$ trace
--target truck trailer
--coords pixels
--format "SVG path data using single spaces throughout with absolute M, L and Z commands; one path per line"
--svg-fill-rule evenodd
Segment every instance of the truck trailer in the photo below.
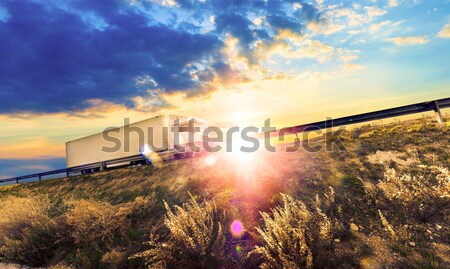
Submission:
M 161 115 L 155 117 L 119 127 L 106 129 L 102 132 L 66 142 L 66 157 L 67 167 L 72 169 L 77 168 L 82 173 L 88 173 L 115 167 L 120 166 L 138 165 L 155 161 L 148 157 L 143 160 L 142 155 L 152 156 L 156 156 L 164 161 L 192 156 L 199 153 L 193 151 L 188 147 L 189 143 L 196 144 L 201 143 L 202 138 L 201 136 L 202 132 L 207 125 L 205 121 L 197 118 L 172 115 Z

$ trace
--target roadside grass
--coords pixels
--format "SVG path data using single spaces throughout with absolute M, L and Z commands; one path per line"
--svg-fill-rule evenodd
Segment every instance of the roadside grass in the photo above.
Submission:
M 306 268 L 449 268 L 450 200 L 450 142 L 449 127 L 442 127 L 425 118 L 420 120 L 361 126 L 342 134 L 347 152 L 292 153 L 262 154 L 250 165 L 239 170 L 236 163 L 220 162 L 212 166 L 206 165 L 203 159 L 188 159 L 153 167 L 136 167 L 67 178 L 0 187 L 0 260 L 35 266 L 52 266 L 60 268 L 186 268 L 190 262 L 197 268 Z M 244 233 L 238 238 L 232 236 L 229 228 L 233 220 L 240 220 L 244 226 Z M 316 143 L 332 143 L 336 140 L 317 137 Z M 187 253 L 188 259 L 181 259 L 178 253 Z

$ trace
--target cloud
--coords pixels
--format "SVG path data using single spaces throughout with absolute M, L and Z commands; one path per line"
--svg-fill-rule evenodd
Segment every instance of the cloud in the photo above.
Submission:
M 340 24 L 336 24 L 331 22 L 327 20 L 328 21 L 322 22 L 318 22 L 312 21 L 307 25 L 308 29 L 312 30 L 314 34 L 315 33 L 318 33 L 326 35 L 330 35 L 338 32 L 346 28 L 345 27 L 345 26 Z
M 395 7 L 399 5 L 398 1 L 396 0 L 389 0 L 388 2 L 388 6 L 391 7 Z
M 156 109 L 165 105 L 156 95 L 180 92 L 190 95 L 212 91 L 221 85 L 248 80 L 246 76 L 239 77 L 239 70 L 223 53 L 227 34 L 237 38 L 239 58 L 252 68 L 260 68 L 261 60 L 254 57 L 257 42 L 276 43 L 275 39 L 279 32 L 286 31 L 302 35 L 306 24 L 313 23 L 320 25 L 324 16 L 314 5 L 301 1 L 298 9 L 293 10 L 293 0 L 281 1 L 195 1 L 185 0 L 123 1 L 119 0 L 111 1 L 106 5 L 101 1 L 79 0 L 56 4 L 51 1 L 30 0 L 18 1 L 8 0 L 2 4 L 0 23 L 0 114 L 77 112 L 89 109 L 93 104 L 91 100 L 101 100 L 105 103 L 122 105 L 134 109 L 152 106 Z M 329 28 L 322 31 L 332 33 L 336 29 Z M 144 103 L 143 99 L 152 99 Z
M 369 6 L 364 8 L 367 13 L 367 17 L 368 15 L 371 19 L 372 18 L 376 17 L 381 16 L 387 13 L 387 11 L 375 6 Z
M 450 22 L 446 24 L 441 30 L 438 34 L 438 37 L 443 38 L 450 38 Z
M 344 6 L 345 7 L 338 6 L 328 11 L 327 14 L 332 18 L 340 20 L 345 20 L 346 25 L 350 27 L 360 27 L 365 25 L 369 25 L 376 19 L 381 16 L 386 15 L 387 11 L 376 6 L 365 6 L 362 10 L 360 4 L 356 4 L 352 7 L 348 7 Z
M 149 91 L 147 96 L 137 96 L 132 99 L 134 101 L 136 110 L 146 112 L 152 112 L 161 108 L 169 108 L 170 105 L 168 104 L 166 100 L 162 97 L 161 92 L 157 91 Z
M 70 113 L 66 113 L 64 116 L 67 118 L 101 118 L 113 111 L 127 110 L 123 105 L 105 101 L 101 99 L 90 99 L 86 101 L 88 107 L 82 110 L 74 111 Z M 137 108 L 137 104 L 135 104 L 135 108 Z
M 349 72 L 363 69 L 367 68 L 364 65 L 349 63 L 343 65 L 343 70 L 345 71 L 349 71 Z
M 216 30 L 222 33 L 230 33 L 235 37 L 239 39 L 239 41 L 244 48 L 248 49 L 251 44 L 255 41 L 257 37 L 255 32 L 250 29 L 251 21 L 238 14 L 223 14 L 215 18 Z
M 6 22 L 8 21 L 10 17 L 9 13 L 5 8 L 0 5 L 0 22 Z
M 389 25 L 392 25 L 392 21 L 388 20 L 387 20 L 385 21 L 384 21 L 377 23 L 372 24 L 369 28 L 370 31 L 374 33 L 379 31 L 382 28 Z
M 88 107 L 90 99 L 101 99 L 112 102 L 126 103 L 128 98 L 138 95 L 145 95 L 149 89 L 158 88 L 168 92 L 180 90 L 188 90 L 202 86 L 191 78 L 191 73 L 200 70 L 191 63 L 201 62 L 205 66 L 209 66 L 208 58 L 217 57 L 217 49 L 221 47 L 221 42 L 216 36 L 195 34 L 158 24 L 149 26 L 149 21 L 141 14 L 132 10 L 112 12 L 105 19 L 110 26 L 103 30 L 89 28 L 80 17 L 64 10 L 46 7 L 40 4 L 29 2 L 7 2 L 6 7 L 11 15 L 8 22 L 0 24 L 1 39 L 0 46 L 0 57 L 2 61 L 0 68 L 0 112 L 9 113 L 20 110 L 38 112 L 54 112 L 79 110 Z M 151 78 L 152 83 L 136 83 L 140 77 Z
M 410 36 L 408 37 L 398 37 L 386 39 L 386 41 L 392 42 L 393 43 L 399 46 L 410 45 L 424 44 L 429 42 L 428 38 L 427 38 L 424 36 Z
M 256 18 L 252 21 L 254 25 L 255 24 L 257 26 L 263 25 L 262 24 L 265 18 L 263 17 L 259 17 L 257 18 Z
M 285 40 L 289 41 L 298 46 L 301 45 L 302 41 L 304 41 L 305 37 L 303 34 L 300 34 L 287 29 L 284 29 L 279 31 L 275 38 L 277 40 Z
M 174 0 L 150 0 L 150 1 L 158 4 L 162 6 L 171 7 L 177 6 L 178 5 L 176 1 Z
M 267 60 L 274 55 L 280 56 L 287 60 L 298 59 L 313 59 L 321 64 L 334 60 L 345 63 L 349 62 L 358 58 L 359 50 L 352 50 L 341 48 L 336 48 L 329 44 L 321 41 L 320 40 L 306 39 L 300 36 L 295 37 L 291 37 L 292 33 L 287 32 L 280 35 L 278 42 L 275 42 L 268 45 L 262 43 L 257 46 L 259 59 Z M 291 45 L 287 42 L 295 39 L 295 44 Z
M 316 59 L 320 62 L 318 63 L 323 63 L 328 60 L 332 57 L 334 51 L 334 47 L 330 45 L 322 43 L 321 41 L 317 40 L 305 40 L 302 46 L 295 50 L 290 53 L 290 56 L 294 58 L 312 58 Z

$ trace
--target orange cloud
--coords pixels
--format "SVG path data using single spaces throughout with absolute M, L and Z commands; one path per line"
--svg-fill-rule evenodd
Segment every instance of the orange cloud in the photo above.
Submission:
M 391 7 L 395 7 L 399 5 L 398 1 L 396 0 L 389 0 L 388 4 L 390 8 Z
M 438 37 L 445 38 L 450 38 L 450 22 L 446 24 L 441 30 L 438 34 Z
M 399 37 L 386 39 L 386 41 L 392 42 L 393 43 L 399 46 L 409 45 L 424 44 L 429 42 L 429 40 L 424 36 L 411 36 L 407 37 Z
M 47 140 L 43 138 L 39 138 L 35 139 L 31 136 L 24 141 L 8 141 L 8 143 L 2 144 L 0 142 L 0 159 L 24 159 L 35 158 L 58 157 L 65 157 L 65 143 L 51 143 Z
M 365 66 L 358 64 L 357 64 L 348 63 L 344 65 L 343 68 L 344 71 L 353 71 L 360 70 L 366 68 Z
M 307 24 L 308 29 L 310 29 L 313 33 L 318 34 L 330 35 L 334 33 L 338 32 L 346 28 L 345 27 L 345 26 L 340 24 L 336 24 L 329 21 L 321 22 L 312 21 Z

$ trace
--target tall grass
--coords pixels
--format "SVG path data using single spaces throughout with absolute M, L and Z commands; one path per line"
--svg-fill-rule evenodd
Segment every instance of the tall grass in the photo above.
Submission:
M 277 207 L 272 210 L 271 214 L 261 212 L 263 226 L 255 228 L 261 237 L 262 244 L 258 245 L 252 253 L 261 255 L 263 261 L 260 268 L 264 269 L 287 268 L 297 269 L 304 268 L 313 268 L 317 253 L 321 251 L 324 245 L 328 245 L 331 241 L 331 220 L 323 212 L 320 208 L 321 201 L 316 198 L 316 205 L 312 210 L 308 209 L 302 201 L 295 199 L 288 195 L 282 194 L 283 205 Z M 333 188 L 325 198 L 324 204 L 330 206 L 334 201 L 334 192 Z
M 163 268 L 246 268 L 341 268 L 366 267 L 368 261 L 376 261 L 378 268 L 448 268 L 447 255 L 443 250 L 448 250 L 448 222 L 450 199 L 450 177 L 448 169 L 448 137 L 443 136 L 441 130 L 415 130 L 386 126 L 376 132 L 371 126 L 363 128 L 352 138 L 370 148 L 363 152 L 358 152 L 358 144 L 349 147 L 350 152 L 335 154 L 321 153 L 317 155 L 275 155 L 246 180 L 241 180 L 240 174 L 216 164 L 214 168 L 201 166 L 201 160 L 189 160 L 166 165 L 154 169 L 142 168 L 119 170 L 73 178 L 0 188 L 0 260 L 36 266 L 51 266 L 55 268 L 100 269 Z M 410 147 L 414 148 L 414 157 L 405 153 L 404 158 L 414 158 L 414 162 L 400 161 L 396 158 L 387 158 L 388 165 L 374 164 L 367 155 L 378 150 L 393 150 L 400 153 Z M 235 239 L 226 230 L 234 218 L 241 220 L 248 230 L 243 238 Z M 430 162 L 423 162 L 429 152 L 439 155 Z M 188 190 L 194 191 L 195 197 L 187 195 Z M 48 193 L 48 195 L 28 195 L 31 193 Z M 189 201 L 181 206 L 168 206 Z M 131 255 L 145 259 L 130 259 Z M 279 195 L 280 191 L 291 195 Z M 420 166 L 421 162 L 429 165 Z
M 134 231 L 139 227 L 148 224 L 145 220 L 151 218 L 155 207 L 155 196 L 139 197 L 134 201 L 114 206 L 108 203 L 91 200 L 76 200 L 60 203 L 52 202 L 47 195 L 25 197 L 9 197 L 0 201 L 0 259 L 36 266 L 54 263 L 63 260 L 77 268 L 116 268 L 129 266 L 127 258 L 135 252 L 136 240 L 140 240 Z
M 174 211 L 164 202 L 167 212 L 164 223 L 168 233 L 162 237 L 154 233 L 151 234 L 151 239 L 148 243 L 150 249 L 135 256 L 146 258 L 149 268 L 183 268 L 187 269 L 192 268 L 218 268 L 224 258 L 225 236 L 223 226 L 223 222 L 225 218 L 224 212 L 218 209 L 213 201 L 205 201 L 200 204 L 191 196 L 189 203 L 185 203 L 182 207 L 176 205 Z
M 49 213 L 54 205 L 46 195 L 41 195 L 32 197 L 11 197 L 0 201 L 0 257 L 4 259 L 15 261 L 32 265 L 39 265 L 44 264 L 52 258 L 57 247 L 55 243 L 58 239 L 57 234 L 57 221 L 51 218 Z

